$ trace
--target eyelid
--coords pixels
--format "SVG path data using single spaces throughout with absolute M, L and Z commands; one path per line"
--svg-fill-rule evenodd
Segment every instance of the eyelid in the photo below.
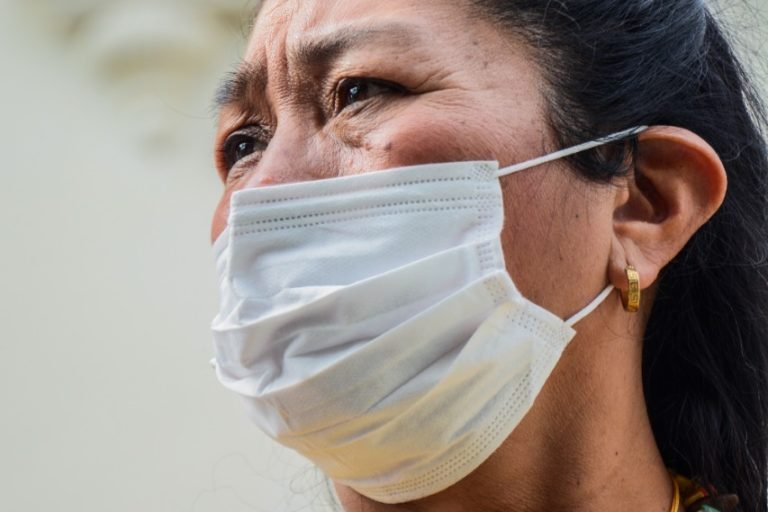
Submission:
M 226 147 L 227 143 L 234 137 L 240 135 L 244 135 L 251 136 L 258 141 L 268 143 L 272 136 L 272 131 L 258 123 L 250 123 L 230 130 L 220 138 L 217 147 L 217 151 L 223 151 Z
M 263 145 L 263 148 L 253 153 L 262 153 L 268 145 L 272 137 L 272 131 L 260 123 L 253 123 L 254 122 L 233 128 L 220 136 L 214 151 L 215 155 L 215 165 L 222 181 L 226 182 L 233 169 L 237 168 L 240 162 L 251 160 L 250 155 L 236 162 L 229 168 L 226 160 L 227 154 L 227 146 L 233 137 L 245 135 L 253 138 L 258 145 Z
M 346 76 L 341 78 L 336 81 L 330 93 L 331 97 L 332 111 L 337 115 L 353 105 L 350 105 L 340 108 L 339 94 L 343 85 L 353 81 L 357 81 L 374 85 L 381 87 L 391 89 L 392 94 L 407 94 L 410 89 L 396 82 L 390 80 L 369 76 L 357 75 L 355 76 Z M 363 105 L 381 95 L 377 95 L 357 103 L 355 105 Z
M 265 123 L 259 118 L 252 116 L 241 115 L 236 119 L 229 119 L 224 122 L 220 121 L 219 127 L 215 142 L 215 150 L 218 152 L 224 148 L 228 140 L 235 134 L 255 127 L 264 130 L 265 129 Z

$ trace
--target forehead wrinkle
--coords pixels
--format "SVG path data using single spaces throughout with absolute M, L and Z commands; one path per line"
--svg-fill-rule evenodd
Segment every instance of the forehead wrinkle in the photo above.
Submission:
M 405 23 L 392 23 L 373 26 L 353 26 L 343 27 L 324 33 L 304 32 L 300 37 L 297 44 L 287 53 L 302 67 L 308 68 L 322 66 L 328 66 L 331 62 L 350 50 L 375 44 L 397 48 L 408 48 L 418 43 L 423 39 L 417 30 Z M 268 85 L 268 74 L 266 66 L 260 62 L 242 62 L 235 72 L 230 73 L 223 79 L 216 92 L 214 99 L 214 108 L 218 112 L 227 107 L 235 106 L 245 111 L 257 103 L 257 98 L 264 94 Z
M 373 44 L 401 48 L 413 46 L 422 40 L 418 32 L 406 23 L 394 23 L 384 25 L 370 26 L 352 26 L 339 28 L 329 32 L 319 34 L 305 33 L 299 39 L 298 43 L 291 49 L 290 53 L 297 63 L 304 67 L 313 67 L 326 64 L 338 58 L 345 52 Z

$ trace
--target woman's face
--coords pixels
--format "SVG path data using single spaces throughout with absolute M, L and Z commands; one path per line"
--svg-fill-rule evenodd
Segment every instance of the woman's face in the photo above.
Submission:
M 226 186 L 213 220 L 212 235 L 216 239 L 225 227 L 231 194 L 237 190 L 385 170 L 397 166 L 457 160 L 498 160 L 503 167 L 554 151 L 545 117 L 545 87 L 533 55 L 524 45 L 489 22 L 472 16 L 472 7 L 453 0 L 266 0 L 257 18 L 241 70 L 222 89 L 219 97 L 222 108 L 216 141 L 218 170 Z M 615 194 L 611 188 L 588 185 L 566 170 L 562 162 L 531 169 L 503 179 L 506 220 L 503 240 L 508 270 L 523 294 L 564 318 L 582 308 L 605 286 Z

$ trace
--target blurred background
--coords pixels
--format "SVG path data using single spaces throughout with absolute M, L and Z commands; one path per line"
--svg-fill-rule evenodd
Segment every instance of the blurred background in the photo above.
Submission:
M 2 160 L 0 187 L 0 330 L 0 510 L 27 512 L 170 512 L 229 512 L 326 510 L 327 494 L 322 477 L 306 463 L 262 437 L 247 420 L 237 399 L 220 387 L 208 362 L 212 354 L 208 328 L 217 302 L 208 227 L 220 188 L 212 164 L 211 147 L 215 121 L 209 107 L 218 79 L 237 64 L 256 0 L 0 0 L 0 145 Z M 768 0 L 732 1 L 723 10 L 766 91 L 765 63 L 768 59 Z

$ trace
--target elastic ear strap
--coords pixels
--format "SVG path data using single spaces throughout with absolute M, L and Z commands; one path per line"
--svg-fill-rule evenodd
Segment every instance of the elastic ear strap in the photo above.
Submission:
M 597 309 L 607 298 L 614 290 L 614 286 L 610 285 L 605 289 L 589 304 L 583 309 L 565 321 L 565 324 L 571 327 Z
M 648 126 L 640 126 L 626 130 L 598 139 L 565 149 L 537 158 L 501 169 L 498 172 L 497 176 L 502 177 L 566 157 L 614 142 L 633 137 L 648 129 Z

